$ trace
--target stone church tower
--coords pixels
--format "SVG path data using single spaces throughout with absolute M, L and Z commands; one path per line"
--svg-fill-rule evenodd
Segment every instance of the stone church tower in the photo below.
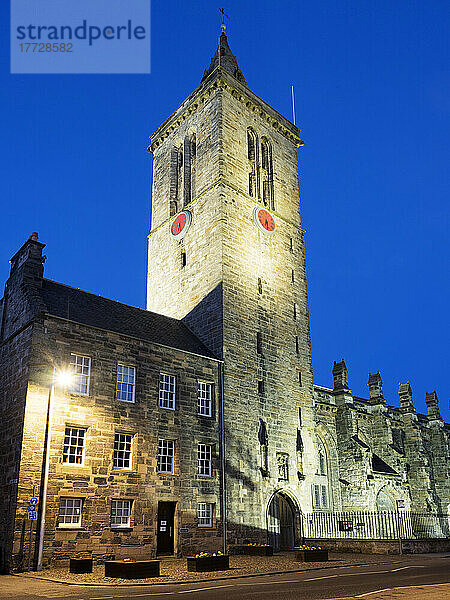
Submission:
M 311 477 L 317 467 L 302 460 L 313 442 L 307 434 L 312 428 L 312 404 L 313 390 L 304 242 L 300 213 L 297 150 L 303 143 L 299 136 L 299 129 L 251 91 L 222 32 L 218 48 L 198 87 L 152 135 L 149 149 L 154 155 L 152 207 L 152 228 L 149 237 L 147 309 L 183 320 L 224 363 L 224 388 L 226 491 L 230 542 L 248 538 L 266 540 L 266 529 L 281 537 L 279 514 L 284 511 L 294 519 L 299 510 L 310 510 Z M 287 546 L 295 540 L 285 540 Z

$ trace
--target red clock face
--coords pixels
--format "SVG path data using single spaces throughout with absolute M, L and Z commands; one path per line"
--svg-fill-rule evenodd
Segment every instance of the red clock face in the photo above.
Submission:
M 276 227 L 274 219 L 270 213 L 266 210 L 261 208 L 256 211 L 257 224 L 265 231 L 269 233 L 273 233 Z
M 192 219 L 191 211 L 185 210 L 176 216 L 171 225 L 170 230 L 171 235 L 179 239 L 183 237 L 186 233 L 188 229 Z
M 172 235 L 176 236 L 182 233 L 186 225 L 187 219 L 186 214 L 183 212 L 178 215 L 173 222 L 171 227 L 171 231 Z

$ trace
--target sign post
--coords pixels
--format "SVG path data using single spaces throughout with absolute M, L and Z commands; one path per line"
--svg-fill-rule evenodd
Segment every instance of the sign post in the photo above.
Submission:
M 401 500 L 397 500 L 396 504 L 397 504 L 398 526 L 399 551 L 400 556 L 401 555 L 403 554 L 402 533 L 403 524 L 401 512 L 405 509 L 405 502 L 402 498 Z
M 31 569 L 32 542 L 33 534 L 33 525 L 35 520 L 37 520 L 37 509 L 38 499 L 35 495 L 35 486 L 33 486 L 33 494 L 32 498 L 30 498 L 28 507 L 27 508 L 28 519 L 30 522 L 30 533 L 28 555 L 28 566 L 27 570 L 30 571 Z

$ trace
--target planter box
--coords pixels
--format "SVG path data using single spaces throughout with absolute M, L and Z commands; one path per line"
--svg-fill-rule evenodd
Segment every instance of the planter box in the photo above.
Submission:
M 197 572 L 216 571 L 225 570 L 229 569 L 229 555 L 218 555 L 220 556 L 202 557 L 187 557 L 187 570 L 191 572 Z
M 294 548 L 296 561 L 307 562 L 317 562 L 328 561 L 328 550 L 303 550 Z
M 233 553 L 240 555 L 265 556 L 273 556 L 273 546 L 259 546 L 243 545 L 233 546 Z
M 160 577 L 160 561 L 156 560 L 142 561 L 128 561 L 118 560 L 116 561 L 105 561 L 105 576 L 108 577 L 128 579 L 136 579 L 154 577 Z
M 87 573 L 92 573 L 93 567 L 93 562 L 92 558 L 71 558 L 69 564 L 69 572 L 78 574 Z

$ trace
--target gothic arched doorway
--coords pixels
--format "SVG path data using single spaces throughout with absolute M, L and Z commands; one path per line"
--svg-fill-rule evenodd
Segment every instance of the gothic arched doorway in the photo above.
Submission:
M 269 544 L 273 546 L 275 551 L 282 550 L 290 550 L 294 548 L 296 541 L 296 533 L 299 511 L 290 497 L 286 494 L 282 492 L 276 492 L 272 497 L 268 507 L 267 520 Z

